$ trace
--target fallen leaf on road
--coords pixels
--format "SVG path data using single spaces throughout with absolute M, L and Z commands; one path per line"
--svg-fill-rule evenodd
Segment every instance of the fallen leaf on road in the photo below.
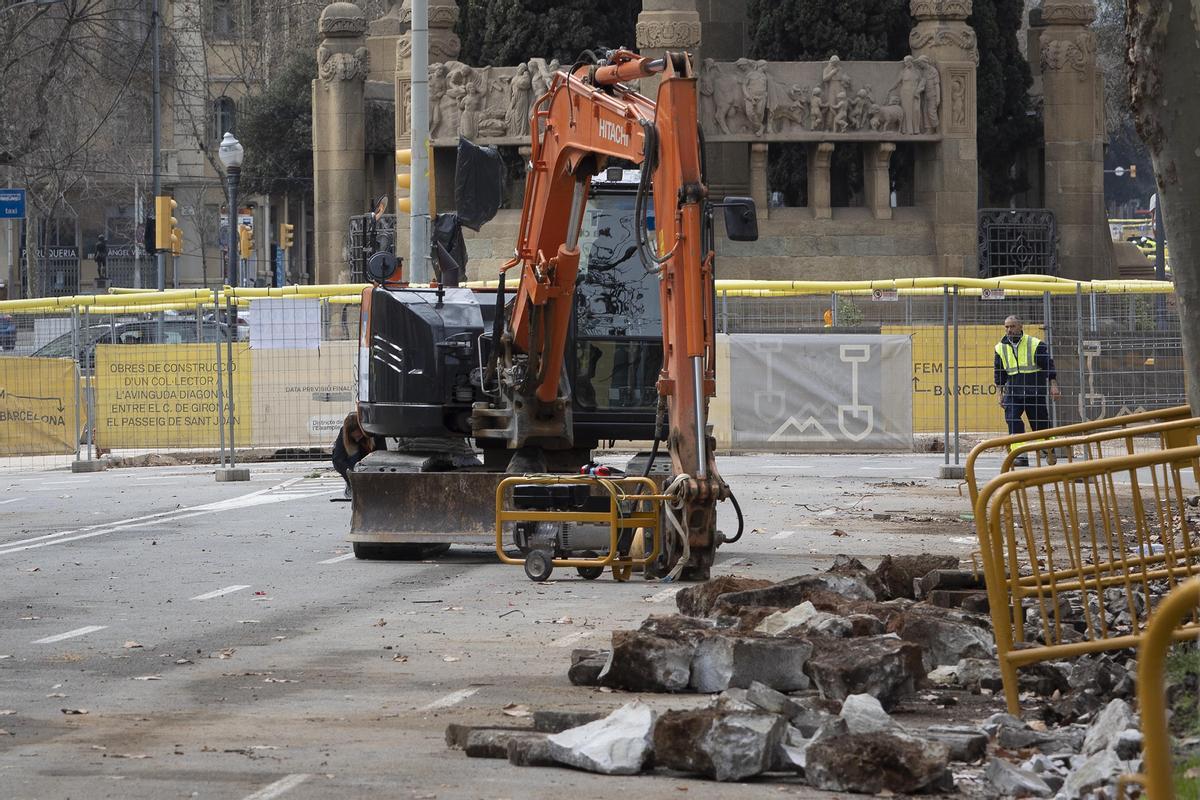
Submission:
M 182 665 L 195 663 L 190 660 L 185 658 L 181 658 L 174 661 L 175 665 Z
M 127 754 L 115 753 L 113 754 L 106 754 L 106 757 L 110 758 L 129 759 L 148 759 L 152 757 L 147 754 Z
M 838 537 L 844 537 L 850 535 L 846 531 L 839 529 L 835 529 L 831 535 Z
M 532 712 L 527 705 L 521 704 L 507 704 L 502 709 L 502 713 L 507 716 L 514 717 L 527 717 L 532 716 Z
M 569 625 L 574 623 L 573 619 L 568 616 L 566 617 L 562 617 L 554 620 L 552 624 L 565 624 Z
M 64 708 L 60 710 L 63 714 L 70 715 L 85 715 L 90 712 L 86 709 L 72 709 Z
M 14 735 L 12 733 L 4 729 L 0 728 L 0 736 L 10 735 Z
M 263 683 L 297 683 L 298 681 L 294 679 L 273 678 L 269 677 L 264 679 Z
M 19 618 L 23 621 L 32 621 L 42 619 L 38 616 L 28 616 Z
M 398 654 L 393 657 L 392 661 L 395 662 L 405 663 L 408 661 L 408 657 L 403 655 Z
M 63 693 L 52 693 L 45 696 L 48 698 L 63 698 L 67 696 Z
M 123 644 L 124 649 L 132 649 L 143 648 L 143 645 L 133 640 L 129 640 Z
M 267 593 L 264 591 L 255 591 L 253 596 L 266 596 Z
M 244 620 L 239 620 L 239 624 L 259 624 L 261 620 L 249 619 Z
M 40 571 L 40 567 L 34 567 L 27 569 L 21 571 L 23 571 L 31 573 Z
M 15 715 L 17 712 L 11 709 L 0 709 L 0 716 L 8 716 Z
M 387 621 L 381 618 L 372 625 L 375 627 L 383 627 L 387 625 Z
M 459 657 L 451 656 L 443 656 L 443 661 L 448 663 L 457 662 L 461 660 Z
M 147 675 L 145 676 L 137 676 L 132 678 L 133 680 L 142 681 L 153 681 L 162 680 L 162 677 L 159 675 Z
M 209 657 L 215 657 L 223 660 L 232 658 L 237 648 L 227 648 L 216 652 Z
M 0 660 L 12 658 L 12 654 L 0 654 Z

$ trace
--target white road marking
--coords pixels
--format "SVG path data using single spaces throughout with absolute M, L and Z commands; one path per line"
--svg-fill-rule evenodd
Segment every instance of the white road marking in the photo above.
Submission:
M 772 465 L 772 469 L 793 469 L 798 470 L 809 469 L 813 469 L 816 467 L 813 465 Z
M 0 500 L 0 505 L 12 503 L 26 498 L 20 497 L 16 497 L 18 498 L 13 498 L 1 501 Z
M 975 537 L 968 537 L 955 536 L 947 538 L 952 543 L 975 546 L 978 545 L 978 539 Z
M 78 479 L 59 481 L 49 481 L 39 482 L 40 485 L 45 486 L 52 486 L 75 485 L 79 483 L 86 482 L 88 478 L 80 478 Z
M 189 598 L 192 600 L 205 600 L 212 599 L 239 591 L 249 588 L 249 585 L 233 585 Z
M 425 711 L 454 706 L 478 692 L 479 687 L 462 689 L 451 693 L 420 708 L 421 711 Z
M 863 466 L 860 470 L 872 470 L 895 471 L 912 471 L 925 468 L 913 466 L 911 467 L 897 466 L 885 466 L 881 467 Z
M 58 642 L 67 639 L 92 633 L 109 627 L 93 625 L 80 628 L 60 634 L 46 637 L 32 642 L 35 644 L 46 644 Z
M 598 632 L 591 630 L 584 630 L 570 634 L 550 643 L 553 647 L 568 647 Z
M 318 562 L 318 564 L 325 565 L 338 563 L 355 557 L 355 553 L 348 553 Z
M 788 538 L 797 532 L 793 530 L 786 530 L 778 533 L 770 537 L 772 540 L 776 540 Z
M 659 592 L 649 598 L 648 602 L 655 603 L 661 603 L 674 597 L 683 587 L 670 587 Z
M 179 520 L 202 515 L 260 504 L 286 501 L 295 498 L 267 494 L 274 489 L 284 488 L 303 479 L 298 477 L 275 486 L 223 501 L 158 513 L 43 535 L 0 545 L 0 556 L 55 544 L 76 541 L 132 528 L 164 522 Z
M 244 798 L 244 800 L 272 800 L 284 794 L 307 780 L 311 776 L 307 774 L 291 774 Z

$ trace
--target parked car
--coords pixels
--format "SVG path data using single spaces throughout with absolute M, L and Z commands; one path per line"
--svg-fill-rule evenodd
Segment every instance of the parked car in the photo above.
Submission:
M 11 350 L 15 349 L 17 340 L 17 328 L 15 319 L 11 315 L 5 314 L 0 314 L 0 350 Z
M 81 370 L 88 371 L 94 369 L 95 350 L 96 344 L 180 344 L 211 343 L 228 340 L 227 325 L 207 320 L 198 322 L 195 318 L 189 319 L 172 318 L 161 321 L 161 338 L 159 334 L 160 324 L 156 319 L 93 325 L 80 333 L 79 341 Z M 59 358 L 63 357 L 70 358 L 74 356 L 74 340 L 71 333 L 66 333 L 52 340 L 30 354 L 35 357 Z

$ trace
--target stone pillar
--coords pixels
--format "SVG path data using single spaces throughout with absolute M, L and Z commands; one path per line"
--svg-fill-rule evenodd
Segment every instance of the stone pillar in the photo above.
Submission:
M 316 262 L 314 276 L 317 283 L 331 283 L 348 277 L 347 246 L 350 215 L 364 212 L 363 201 L 365 191 L 364 158 L 365 142 L 364 83 L 369 70 L 369 54 L 365 45 L 366 19 L 359 7 L 351 2 L 335 2 L 325 8 L 319 20 L 318 77 L 312 84 Z
M 895 142 L 879 142 L 865 145 L 863 149 L 864 163 L 864 180 L 867 205 L 875 219 L 892 219 L 892 210 L 890 200 L 890 159 L 896 148 Z
M 687 51 L 697 58 L 701 37 L 700 15 L 695 9 L 695 0 L 643 0 L 643 10 L 639 13 L 636 28 L 636 51 L 644 56 L 660 57 L 667 51 Z M 640 79 L 639 91 L 654 100 L 657 93 L 658 77 Z M 699 69 L 699 60 L 693 66 Z
M 808 170 L 807 192 L 808 204 L 815 219 L 828 219 L 832 218 L 831 203 L 831 187 L 830 164 L 835 145 L 831 142 L 820 142 L 809 145 L 807 158 Z
M 750 178 L 751 196 L 755 203 L 758 219 L 766 219 L 768 215 L 769 200 L 767 175 L 768 157 L 768 143 L 753 142 L 750 146 Z
M 944 137 L 936 144 L 917 144 L 916 173 L 917 203 L 931 213 L 934 224 L 937 253 L 937 270 L 940 275 L 975 277 L 978 273 L 977 238 L 978 175 L 976 133 L 976 70 L 978 55 L 976 34 L 966 21 L 972 10 L 972 0 L 910 0 L 910 10 L 917 23 L 910 33 L 909 43 L 913 56 L 928 58 L 938 69 L 941 96 L 938 131 Z
M 410 107 L 411 97 L 411 30 L 412 14 L 410 0 L 403 0 L 399 13 L 399 20 L 403 32 L 396 41 L 394 78 L 396 103 L 395 149 L 412 148 Z M 458 59 L 462 43 L 454 31 L 459 13 L 455 0 L 429 0 L 429 23 L 428 27 L 429 59 L 430 65 Z M 409 249 L 410 218 L 402 213 L 397 213 L 396 228 L 396 254 L 402 254 L 406 262 Z M 397 164 L 396 171 L 408 172 L 409 167 Z M 443 180 L 453 181 L 453 176 L 444 176 Z M 431 170 L 437 158 L 431 158 Z
M 1089 26 L 1096 14 L 1092 0 L 1046 0 L 1043 6 L 1039 56 L 1044 100 L 1045 203 L 1055 214 L 1058 226 L 1060 274 L 1064 277 L 1083 280 L 1111 277 L 1105 267 L 1111 260 L 1108 248 L 1097 233 L 1104 219 L 1103 184 L 1103 108 L 1096 74 L 1095 37 Z M 1107 227 L 1103 225 L 1105 241 L 1108 237 Z

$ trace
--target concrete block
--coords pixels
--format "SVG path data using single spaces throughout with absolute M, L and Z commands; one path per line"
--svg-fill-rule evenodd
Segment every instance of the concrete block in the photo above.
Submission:
M 966 475 L 965 466 L 961 465 L 944 464 L 939 466 L 938 477 L 942 479 L 964 479 Z
M 236 482 L 249 481 L 250 477 L 250 473 L 249 468 L 219 468 L 215 470 L 215 476 L 216 482 Z
M 108 463 L 103 460 L 78 460 L 71 463 L 71 469 L 72 473 L 90 473 L 104 471 Z

